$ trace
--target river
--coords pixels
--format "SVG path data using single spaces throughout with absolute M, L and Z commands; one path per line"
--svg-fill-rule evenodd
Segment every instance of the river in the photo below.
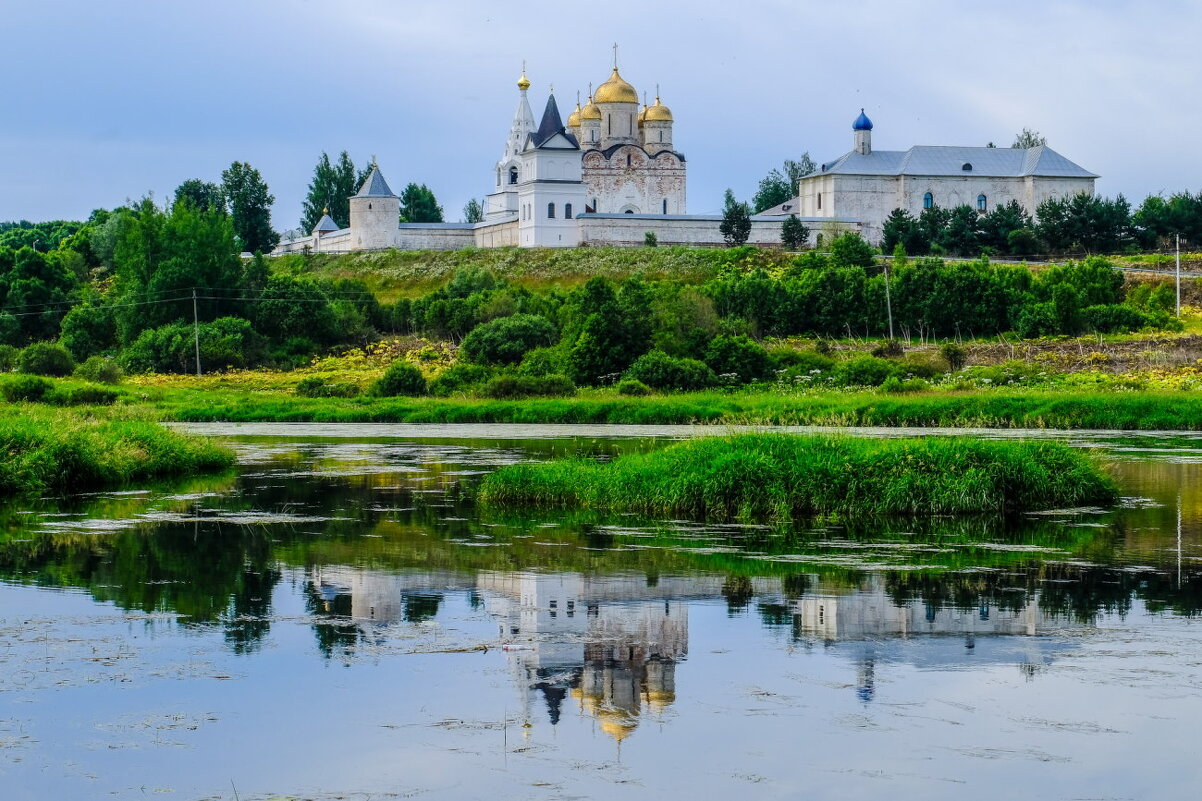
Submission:
M 482 512 L 465 499 L 464 488 L 500 464 L 572 454 L 606 458 L 716 429 L 620 426 L 210 425 L 186 426 L 235 445 L 239 466 L 228 474 L 142 488 L 12 502 L 0 509 L 0 793 L 3 799 L 316 799 L 776 798 L 1195 799 L 1202 775 L 1195 727 L 1202 710 L 1202 437 L 1177 432 L 978 432 L 994 436 L 1050 436 L 1097 450 L 1122 486 L 1117 508 L 1052 510 L 1011 521 L 972 518 L 902 523 L 818 520 L 787 530 L 570 512 L 523 515 Z

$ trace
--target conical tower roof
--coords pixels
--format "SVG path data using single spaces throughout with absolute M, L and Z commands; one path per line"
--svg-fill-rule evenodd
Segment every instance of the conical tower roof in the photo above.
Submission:
M 539 127 L 535 135 L 535 146 L 540 146 L 556 134 L 564 131 L 564 125 L 554 95 L 550 94 Z
M 371 170 L 355 197 L 397 197 L 391 190 L 379 169 L 377 165 L 373 162 Z
M 314 228 L 312 233 L 320 234 L 340 230 L 340 228 L 334 220 L 328 215 L 328 209 L 323 209 L 323 215 Z

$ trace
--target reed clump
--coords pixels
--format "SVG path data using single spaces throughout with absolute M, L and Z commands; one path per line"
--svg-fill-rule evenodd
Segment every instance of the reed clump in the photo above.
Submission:
M 993 441 L 964 438 L 929 438 L 918 440 L 880 440 L 835 436 L 795 436 L 784 434 L 747 434 L 687 441 L 645 454 L 626 455 L 607 463 L 576 459 L 506 466 L 483 479 L 478 491 L 478 500 L 486 506 L 571 507 L 716 520 L 782 523 L 822 514 L 845 516 L 912 516 L 1019 512 L 1056 507 L 1104 504 L 1117 499 L 1116 485 L 1087 454 L 1058 443 Z
M 0 410 L 0 495 L 49 490 L 77 490 L 125 484 L 135 481 L 224 469 L 233 465 L 234 456 L 231 450 L 201 437 L 174 432 L 152 422 L 141 420 L 100 419 L 69 411 L 44 411 L 28 406 Z

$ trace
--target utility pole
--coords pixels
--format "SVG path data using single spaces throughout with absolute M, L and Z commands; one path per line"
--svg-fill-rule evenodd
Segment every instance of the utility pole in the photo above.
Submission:
M 1180 244 L 1180 234 L 1176 234 L 1176 314 L 1179 319 L 1181 315 L 1181 289 Z
M 891 300 L 889 276 L 889 265 L 887 260 L 884 264 L 884 272 L 887 308 L 889 332 L 889 340 L 894 342 L 894 332 L 893 319 L 891 305 Z
M 192 292 L 194 319 L 194 342 L 196 362 L 196 374 L 198 378 L 202 375 L 200 355 L 199 334 L 197 303 L 197 293 L 195 287 Z

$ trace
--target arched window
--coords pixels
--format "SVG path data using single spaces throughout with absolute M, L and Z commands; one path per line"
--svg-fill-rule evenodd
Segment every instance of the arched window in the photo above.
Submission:
M 933 208 L 933 194 L 930 192 L 926 192 L 923 197 L 923 206 L 924 210 Z
M 497 186 L 499 187 L 501 184 L 501 171 L 499 168 L 497 171 Z
M 973 167 L 971 163 L 966 162 L 962 164 L 962 171 L 972 171 Z
M 626 157 L 626 164 L 627 168 L 632 166 L 632 158 L 631 154 L 628 153 Z
M 517 184 L 518 180 L 518 171 L 516 167 L 511 167 L 509 171 L 509 184 L 512 185 Z
M 573 209 L 571 203 L 566 203 L 564 209 L 564 219 L 571 219 L 573 214 Z
M 663 135 L 664 137 L 663 130 L 659 131 L 659 141 L 661 144 L 664 140 Z
M 987 212 L 987 199 L 984 194 L 980 194 L 977 198 L 977 210 L 980 212 Z
M 369 207 L 368 207 L 370 211 L 372 209 L 372 205 L 373 204 L 369 203 Z
M 628 214 L 634 214 L 634 212 L 632 209 L 628 209 L 623 213 Z
M 548 203 L 547 210 L 547 215 L 548 219 L 555 219 L 555 203 Z

